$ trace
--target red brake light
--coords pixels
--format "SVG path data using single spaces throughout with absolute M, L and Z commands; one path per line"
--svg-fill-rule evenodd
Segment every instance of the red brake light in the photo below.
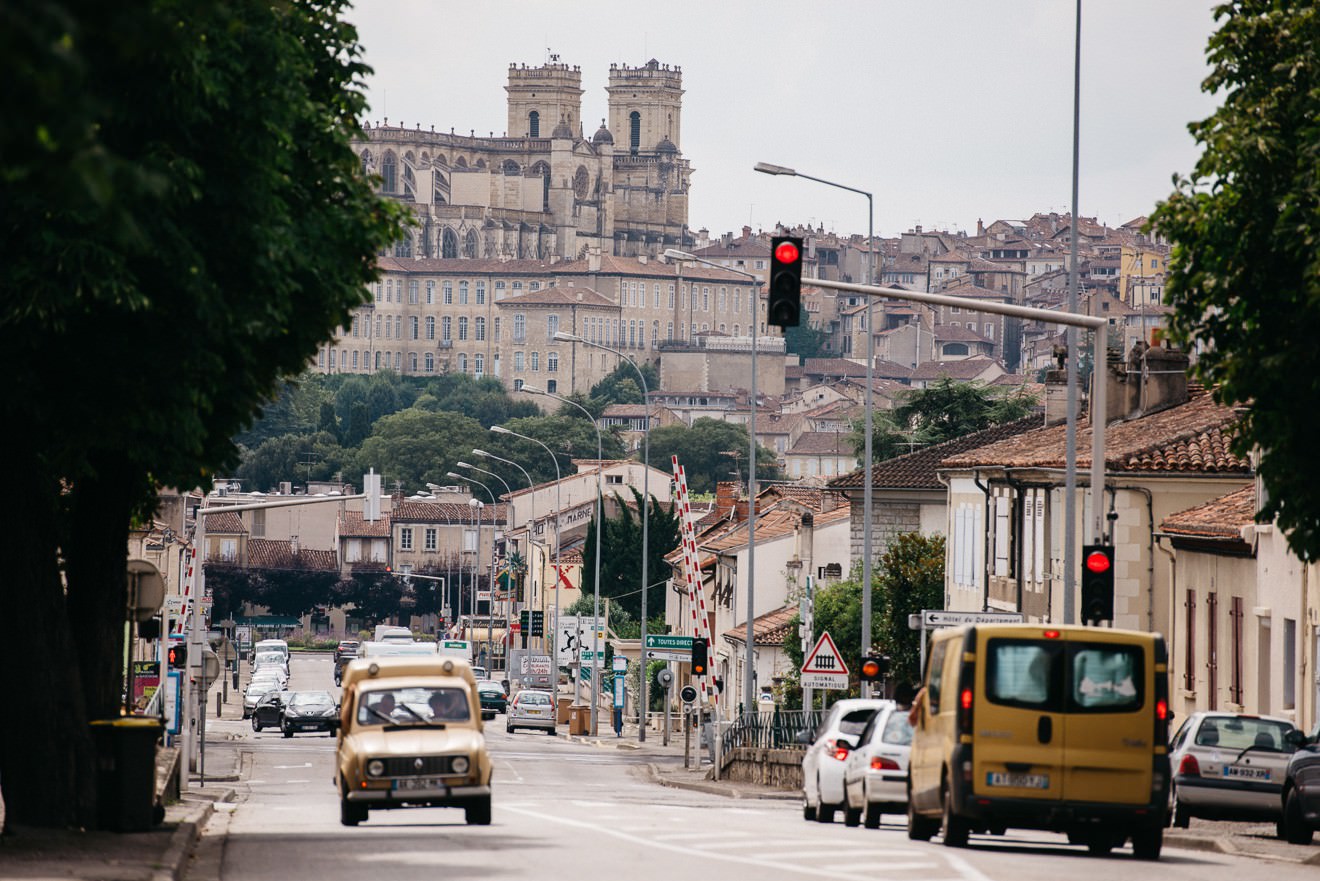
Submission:
M 1156 711 L 1157 719 L 1163 722 L 1168 721 L 1168 706 L 1165 700 L 1161 699 L 1156 702 Z
M 1051 639 L 1056 639 L 1060 638 L 1061 634 L 1059 630 L 1052 629 L 1050 630 L 1045 630 L 1043 633 L 1044 638 Z
M 837 761 L 845 761 L 849 755 L 849 751 L 846 746 L 839 746 L 834 749 L 833 756 Z
M 792 242 L 786 241 L 780 243 L 775 250 L 774 255 L 774 259 L 780 263 L 795 263 L 799 258 L 799 248 Z
M 1085 563 L 1086 568 L 1093 573 L 1100 574 L 1108 571 L 1111 565 L 1108 555 L 1099 551 L 1094 551 L 1087 556 Z
M 900 770 L 898 765 L 893 759 L 874 756 L 871 758 L 870 767 L 873 770 Z
M 970 710 L 973 704 L 973 691 L 969 688 L 967 689 L 963 689 L 960 695 L 960 702 L 962 710 Z
M 1200 777 L 1199 763 L 1194 755 L 1188 754 L 1181 759 L 1177 774 L 1184 776 Z

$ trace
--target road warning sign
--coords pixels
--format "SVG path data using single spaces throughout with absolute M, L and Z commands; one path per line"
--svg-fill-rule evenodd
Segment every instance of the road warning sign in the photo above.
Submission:
M 827 630 L 821 636 L 804 660 L 801 670 L 801 687 L 806 688 L 844 690 L 848 688 L 849 671 Z

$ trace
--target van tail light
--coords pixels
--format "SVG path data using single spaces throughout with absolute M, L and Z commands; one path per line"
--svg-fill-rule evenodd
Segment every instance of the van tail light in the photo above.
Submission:
M 835 759 L 839 761 L 845 761 L 849 754 L 848 748 L 844 745 L 837 745 L 832 754 Z
M 1182 758 L 1177 772 L 1180 776 L 1195 777 L 1200 777 L 1199 763 L 1195 756 L 1191 754 L 1187 754 Z
M 872 756 L 870 764 L 871 770 L 900 770 L 898 765 L 893 759 L 876 756 Z
M 1156 637 L 1155 643 L 1154 698 L 1154 721 L 1153 744 L 1157 749 L 1168 745 L 1171 714 L 1169 703 L 1168 670 L 1167 650 L 1162 637 Z

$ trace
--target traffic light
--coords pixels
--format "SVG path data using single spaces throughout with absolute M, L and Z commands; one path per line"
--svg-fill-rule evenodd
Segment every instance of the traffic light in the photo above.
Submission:
M 865 682 L 881 682 L 888 675 L 890 659 L 886 656 L 868 656 L 861 659 L 860 670 L 860 679 Z
M 708 644 L 706 639 L 702 638 L 694 638 L 692 644 L 692 658 L 691 671 L 693 675 L 701 676 L 707 674 L 708 662 Z
M 181 669 L 187 667 L 187 644 L 183 642 L 171 644 L 167 649 L 167 667 L 174 669 Z
M 1112 621 L 1114 601 L 1114 547 L 1110 545 L 1088 545 L 1083 547 L 1083 562 L 1081 588 L 1081 617 L 1084 622 Z
M 771 242 L 771 265 L 769 279 L 768 308 L 767 324 L 783 327 L 794 327 L 800 325 L 802 257 L 802 239 L 798 237 L 772 237 Z

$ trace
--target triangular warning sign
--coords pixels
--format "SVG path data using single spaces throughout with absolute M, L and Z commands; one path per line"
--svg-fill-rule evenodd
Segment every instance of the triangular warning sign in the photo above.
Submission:
M 829 633 L 825 631 L 805 659 L 801 669 L 802 673 L 838 674 L 847 675 L 849 671 Z

